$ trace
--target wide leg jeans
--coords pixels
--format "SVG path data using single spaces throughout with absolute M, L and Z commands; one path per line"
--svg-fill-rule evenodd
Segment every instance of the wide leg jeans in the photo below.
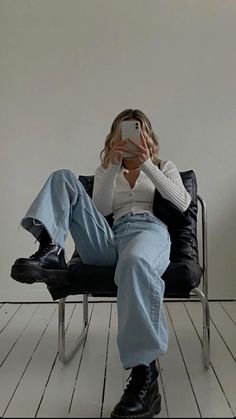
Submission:
M 43 225 L 46 229 L 52 240 L 64 248 L 67 235 L 70 232 L 83 263 L 99 266 L 116 266 L 114 281 L 118 287 L 117 296 L 118 324 L 117 343 L 122 364 L 125 369 L 131 368 L 139 364 L 147 365 L 153 360 L 167 351 L 168 345 L 168 329 L 163 302 L 165 284 L 161 277 L 170 263 L 170 236 L 166 225 L 153 215 L 146 213 L 135 214 L 129 213 L 118 220 L 111 228 L 105 218 L 98 210 L 81 183 L 71 170 L 63 169 L 51 173 L 47 180 L 31 205 L 21 223 L 24 228 L 32 233 L 38 239 Z

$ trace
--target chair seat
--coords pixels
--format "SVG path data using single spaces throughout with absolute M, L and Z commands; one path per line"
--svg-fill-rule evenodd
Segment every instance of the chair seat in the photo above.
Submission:
M 83 264 L 79 258 L 75 257 L 70 262 L 68 268 L 71 273 L 71 286 L 62 287 L 48 286 L 48 289 L 54 301 L 55 300 L 66 297 L 70 295 L 85 294 L 91 294 L 92 296 L 115 297 L 117 293 L 117 288 L 114 282 L 115 267 L 100 267 L 92 265 Z M 199 285 L 202 274 L 202 268 L 197 262 L 188 260 L 185 262 L 171 262 L 162 277 L 165 282 L 165 298 L 189 298 L 191 290 Z

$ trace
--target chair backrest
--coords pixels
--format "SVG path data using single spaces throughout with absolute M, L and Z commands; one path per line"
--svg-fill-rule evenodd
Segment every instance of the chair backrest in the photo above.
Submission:
M 199 259 L 198 249 L 197 228 L 198 199 L 197 194 L 197 181 L 196 176 L 193 170 L 182 172 L 180 173 L 183 183 L 186 189 L 189 193 L 192 199 L 188 209 L 183 213 L 173 204 L 169 201 L 163 198 L 156 189 L 153 207 L 155 215 L 164 221 L 168 226 L 172 242 L 171 251 L 171 260 L 176 262 L 186 260 L 193 260 L 197 262 Z

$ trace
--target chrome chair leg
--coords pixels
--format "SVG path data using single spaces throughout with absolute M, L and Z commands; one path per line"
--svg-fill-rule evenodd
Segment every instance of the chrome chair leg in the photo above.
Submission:
M 204 364 L 207 369 L 209 369 L 210 363 L 210 316 L 209 305 L 208 301 L 203 293 L 200 289 L 196 288 L 195 288 L 190 292 L 196 295 L 200 300 L 202 304 L 203 312 L 203 346 Z
M 88 322 L 88 295 L 84 294 L 83 297 L 83 330 L 68 353 L 66 355 L 66 345 L 65 340 L 66 336 L 65 323 L 65 310 L 66 298 L 63 298 L 58 301 L 58 347 L 59 357 L 60 361 L 64 364 L 68 362 L 79 348 L 86 337 L 88 332 L 89 323 Z

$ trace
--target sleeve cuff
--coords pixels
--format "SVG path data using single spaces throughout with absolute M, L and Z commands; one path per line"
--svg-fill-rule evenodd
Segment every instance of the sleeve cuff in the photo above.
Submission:
M 115 174 L 119 172 L 121 165 L 119 164 L 115 164 L 109 163 L 109 165 L 107 169 L 107 172 L 109 172 L 109 174 Z
M 148 173 L 153 173 L 153 172 L 155 173 L 160 170 L 157 165 L 155 165 L 152 161 L 150 157 L 147 160 L 142 163 L 140 167 L 142 171 L 147 174 Z

